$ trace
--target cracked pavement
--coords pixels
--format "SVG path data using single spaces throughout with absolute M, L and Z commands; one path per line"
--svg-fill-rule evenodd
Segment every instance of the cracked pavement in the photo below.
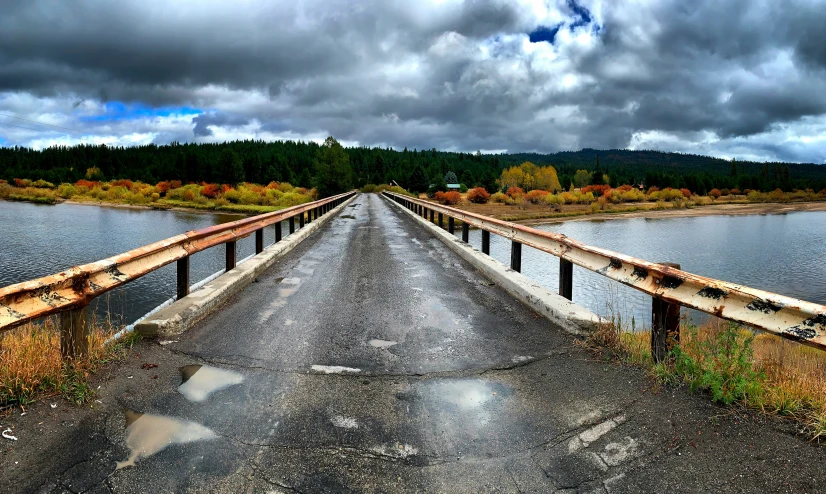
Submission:
M 600 360 L 575 344 L 575 339 L 518 303 L 379 196 L 363 195 L 205 321 L 165 346 L 149 341 L 138 344 L 127 362 L 110 369 L 91 408 L 42 404 L 0 419 L 0 423 L 12 425 L 20 441 L 0 443 L 0 492 L 59 492 L 230 492 L 821 492 L 825 450 L 797 437 L 787 421 L 719 407 L 682 389 L 657 389 L 642 370 Z M 181 366 L 205 365 L 190 378 L 203 399 L 195 402 L 183 395 Z M 241 376 L 228 384 L 203 370 L 219 368 Z M 137 433 L 151 428 L 151 419 L 163 424 L 160 440 Z M 116 463 L 130 457 L 130 448 L 142 451 L 134 465 L 116 470 Z M 137 411 L 127 429 L 124 410 Z

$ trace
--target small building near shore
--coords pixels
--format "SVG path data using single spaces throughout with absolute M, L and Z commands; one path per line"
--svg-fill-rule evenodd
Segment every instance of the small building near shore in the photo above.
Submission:
M 460 190 L 461 187 L 460 184 L 456 183 L 448 183 L 447 185 L 447 189 L 450 190 Z

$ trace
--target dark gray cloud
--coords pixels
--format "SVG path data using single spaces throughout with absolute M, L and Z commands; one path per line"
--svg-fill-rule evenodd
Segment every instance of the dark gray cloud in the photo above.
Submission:
M 404 0 L 309 0 L 289 2 L 196 3 L 125 0 L 121 2 L 35 0 L 0 2 L 0 111 L 35 118 L 48 118 L 98 136 L 141 134 L 131 142 L 239 138 L 321 138 L 328 133 L 350 143 L 464 150 L 552 151 L 588 147 L 643 147 L 755 158 L 824 162 L 826 155 L 826 2 L 819 0 L 766 1 L 762 0 L 623 2 L 587 0 L 459 0 L 411 2 Z M 203 109 L 202 115 L 106 125 L 81 119 L 108 101 Z M 554 30 L 553 42 L 528 43 L 528 34 L 543 26 Z M 5 143 L 34 143 L 33 136 L 0 128 Z

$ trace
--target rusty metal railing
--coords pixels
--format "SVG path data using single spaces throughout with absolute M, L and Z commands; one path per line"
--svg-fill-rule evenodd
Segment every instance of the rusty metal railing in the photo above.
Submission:
M 300 227 L 326 213 L 357 193 L 353 191 L 278 211 L 183 233 L 106 259 L 75 267 L 53 275 L 0 288 L 0 333 L 43 317 L 59 314 L 62 332 L 61 347 L 65 358 L 86 352 L 87 306 L 93 299 L 110 290 L 134 280 L 177 260 L 177 298 L 185 297 L 190 291 L 189 257 L 193 254 L 221 244 L 226 246 L 226 271 L 236 267 L 236 241 L 255 233 L 255 254 L 263 252 L 263 228 L 275 225 L 275 243 L 282 239 L 282 221 L 289 220 L 289 233 L 295 232 L 295 221 L 298 217 Z
M 674 330 L 679 317 L 679 311 L 674 315 L 674 306 L 683 306 L 784 337 L 826 351 L 826 306 L 804 301 L 781 295 L 685 272 L 672 265 L 651 262 L 581 243 L 564 235 L 545 231 L 394 193 L 384 192 L 386 196 L 422 217 L 443 226 L 443 217 L 448 216 L 448 231 L 454 232 L 454 218 L 462 221 L 462 240 L 468 242 L 468 228 L 472 226 L 482 229 L 482 253 L 489 254 L 491 232 L 512 240 L 511 268 L 519 272 L 521 268 L 521 244 L 527 245 L 560 258 L 560 295 L 570 300 L 572 296 L 572 268 L 575 264 L 646 293 L 654 298 L 653 310 L 652 343 L 656 337 L 663 344 L 666 332 Z M 652 344 L 652 349 L 655 359 L 663 358 L 666 349 L 664 344 L 656 347 Z

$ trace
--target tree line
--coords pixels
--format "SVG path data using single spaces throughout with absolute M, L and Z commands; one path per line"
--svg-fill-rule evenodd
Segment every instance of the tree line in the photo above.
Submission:
M 152 183 L 167 180 L 199 183 L 284 182 L 307 187 L 316 186 L 322 196 L 370 183 L 378 184 L 395 182 L 411 191 L 424 192 L 433 186 L 442 190 L 448 176 L 469 188 L 480 186 L 491 192 L 501 190 L 502 171 L 529 161 L 540 167 L 553 166 L 563 189 L 595 184 L 618 186 L 622 184 L 682 188 L 703 194 L 712 189 L 734 188 L 770 191 L 778 188 L 785 191 L 812 189 L 816 191 L 826 188 L 826 166 L 810 164 L 768 163 L 726 160 L 704 156 L 646 151 L 584 149 L 580 151 L 549 154 L 490 154 L 366 147 L 342 147 L 333 137 L 322 143 L 295 141 L 266 142 L 250 140 L 213 144 L 179 143 L 125 147 L 83 145 L 37 150 L 19 147 L 0 148 L 0 178 L 10 181 L 19 178 L 60 183 L 73 182 L 86 177 L 88 169 L 97 168 L 100 180 L 129 179 Z

